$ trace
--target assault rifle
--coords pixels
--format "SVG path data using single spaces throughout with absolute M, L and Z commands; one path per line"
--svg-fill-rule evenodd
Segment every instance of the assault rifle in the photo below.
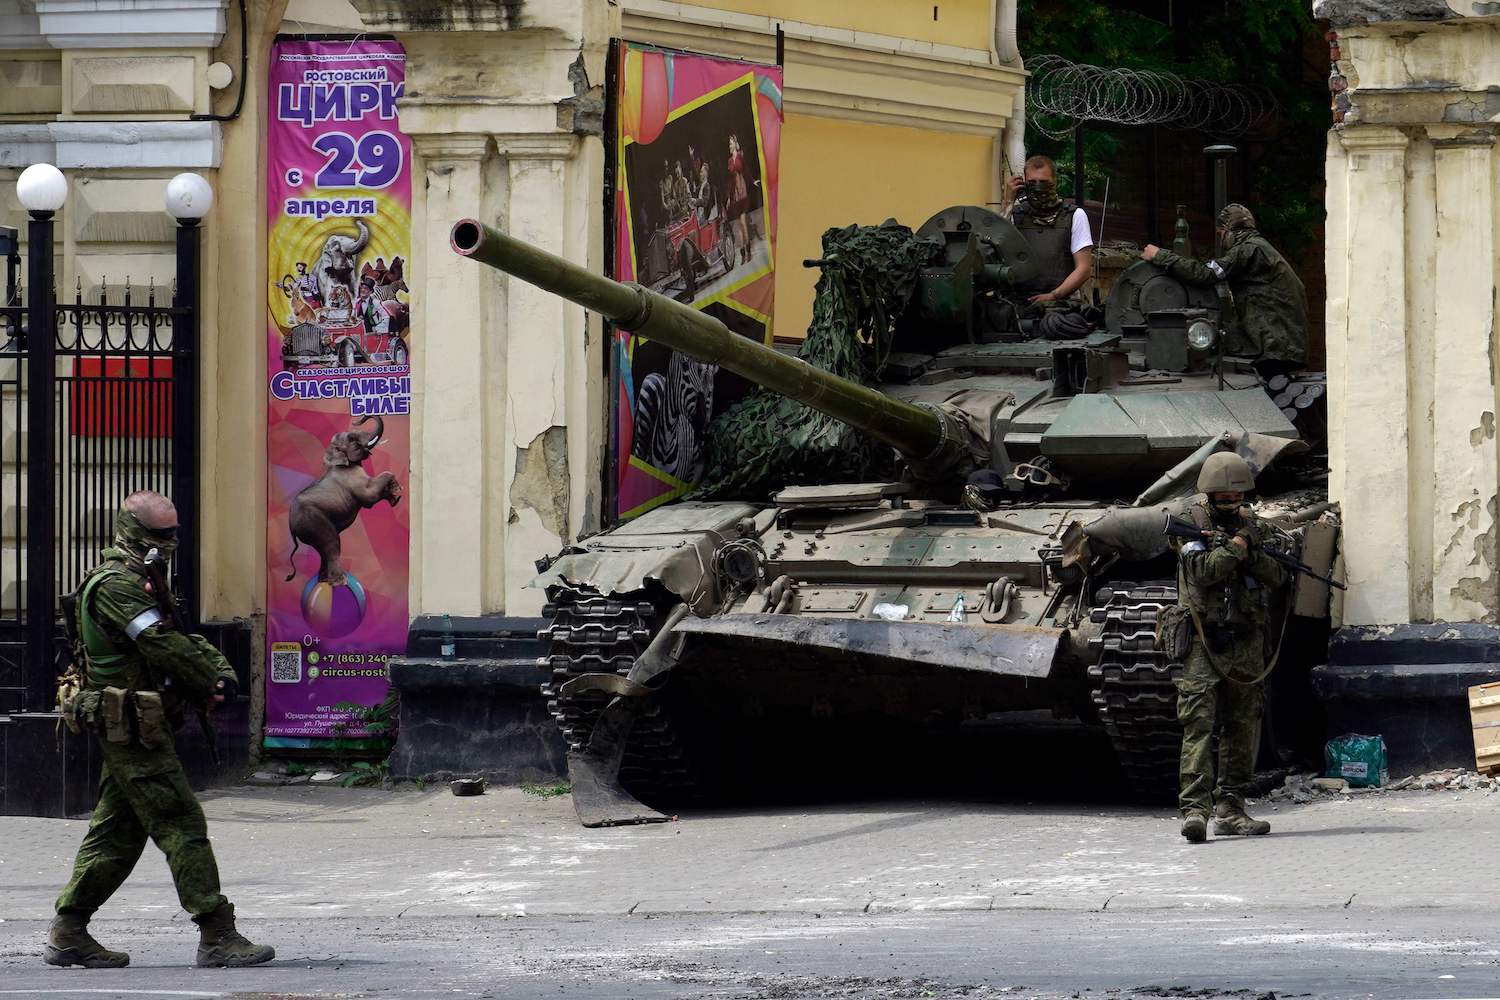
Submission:
M 1260 549 L 1274 561 L 1291 572 L 1307 576 L 1341 590 L 1346 590 L 1345 585 L 1315 571 L 1309 566 L 1294 557 L 1266 545 Z M 1167 514 L 1165 518 L 1164 533 L 1168 536 L 1196 540 L 1202 540 L 1221 533 L 1210 529 L 1206 530 Z
M 147 552 L 143 562 L 151 583 L 151 591 L 160 611 L 170 620 L 174 628 L 185 636 L 189 635 L 190 631 L 172 594 L 166 572 L 166 564 L 157 548 L 153 547 Z M 198 706 L 195 712 L 208 749 L 210 759 L 216 770 L 220 767 L 220 757 L 217 746 L 216 733 L 205 708 Z M 170 683 L 169 677 L 163 683 Z

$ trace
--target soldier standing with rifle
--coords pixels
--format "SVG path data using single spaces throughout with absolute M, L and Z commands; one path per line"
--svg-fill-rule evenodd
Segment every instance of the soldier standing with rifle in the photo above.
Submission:
M 129 495 L 116 515 L 114 542 L 79 588 L 77 604 L 77 637 L 86 657 L 86 672 L 79 690 L 59 690 L 64 720 L 95 732 L 103 755 L 103 772 L 98 801 L 76 860 L 72 878 L 56 902 L 57 915 L 49 929 L 43 960 L 52 965 L 109 968 L 128 965 L 129 955 L 105 949 L 87 931 L 88 921 L 128 877 L 150 837 L 166 856 L 181 904 L 201 930 L 195 963 L 200 967 L 249 966 L 274 959 L 274 949 L 253 944 L 235 931 L 234 908 L 220 892 L 219 877 L 202 810 L 190 788 L 174 747 L 173 733 L 185 708 L 210 707 L 235 695 L 234 670 L 202 636 L 187 633 L 176 616 L 164 575 L 164 562 L 176 548 L 177 514 L 171 500 L 152 491 Z
M 1223 452 L 1210 456 L 1201 469 L 1196 486 L 1207 498 L 1186 512 L 1197 536 L 1189 541 L 1172 531 L 1179 556 L 1179 606 L 1187 612 L 1175 620 L 1192 623 L 1192 640 L 1178 687 L 1178 717 L 1183 726 L 1179 804 L 1183 815 L 1182 836 L 1194 844 L 1205 841 L 1210 812 L 1217 836 L 1267 834 L 1271 824 L 1253 819 L 1244 811 L 1244 792 L 1253 775 L 1267 675 L 1267 628 L 1274 592 L 1285 583 L 1286 573 L 1265 547 L 1274 532 L 1244 504 L 1245 494 L 1255 487 L 1250 467 L 1237 455 Z M 1216 722 L 1220 731 L 1216 754 L 1214 739 Z

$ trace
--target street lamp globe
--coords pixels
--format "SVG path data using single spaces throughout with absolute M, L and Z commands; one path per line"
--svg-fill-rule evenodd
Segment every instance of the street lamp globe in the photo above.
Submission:
M 61 209 L 66 200 L 68 189 L 67 179 L 57 167 L 46 163 L 39 163 L 24 169 L 16 183 L 18 200 L 27 211 L 33 213 L 53 213 Z
M 176 219 L 183 222 L 200 220 L 208 213 L 213 203 L 213 191 L 206 179 L 196 173 L 186 172 L 177 175 L 169 181 L 166 187 L 164 199 L 166 210 Z

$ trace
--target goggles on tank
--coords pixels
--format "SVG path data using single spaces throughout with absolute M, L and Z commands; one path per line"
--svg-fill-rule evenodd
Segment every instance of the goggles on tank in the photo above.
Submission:
M 1011 474 L 1014 478 L 1033 485 L 1055 487 L 1066 489 L 1069 484 L 1068 480 L 1058 475 L 1049 468 L 1041 463 L 1018 463 L 1013 469 Z

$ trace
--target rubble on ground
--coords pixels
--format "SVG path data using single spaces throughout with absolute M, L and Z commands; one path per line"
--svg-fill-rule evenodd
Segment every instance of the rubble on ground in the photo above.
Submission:
M 1485 775 L 1459 768 L 1452 768 L 1396 779 L 1386 786 L 1370 787 L 1353 787 L 1343 778 L 1324 777 L 1314 772 L 1288 775 L 1281 786 L 1263 797 L 1262 801 L 1304 804 L 1319 799 L 1337 798 L 1350 795 L 1404 791 L 1484 791 L 1492 794 L 1500 789 L 1500 776 Z

